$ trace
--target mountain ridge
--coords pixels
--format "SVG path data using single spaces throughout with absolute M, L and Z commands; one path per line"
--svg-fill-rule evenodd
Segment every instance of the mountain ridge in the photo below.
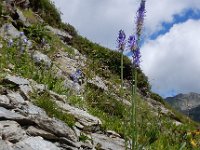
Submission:
M 200 95 L 199 93 L 191 92 L 190 93 L 184 94 L 181 93 L 173 97 L 167 97 L 165 100 L 173 107 L 186 115 L 189 115 L 192 119 L 196 121 L 200 121 L 200 118 L 198 117 L 200 114 L 199 110 L 200 106 Z

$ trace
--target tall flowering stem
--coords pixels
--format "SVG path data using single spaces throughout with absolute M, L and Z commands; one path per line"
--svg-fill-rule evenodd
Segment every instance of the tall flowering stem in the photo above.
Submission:
M 141 37 L 141 33 L 143 26 L 145 14 L 146 13 L 145 8 L 145 4 L 146 0 L 141 0 L 140 6 L 137 12 L 136 25 L 136 33 L 135 35 L 131 35 L 128 40 L 129 47 L 133 54 L 132 57 L 133 58 L 132 63 L 132 101 L 131 117 L 132 135 L 132 150 L 138 150 L 138 135 L 137 110 L 137 96 L 136 98 L 137 82 L 138 70 L 140 66 L 140 56 L 141 58 L 140 50 L 139 46 Z
M 119 33 L 117 40 L 118 44 L 118 46 L 117 46 L 119 51 L 121 52 L 121 87 L 123 90 L 123 53 L 125 49 L 126 41 L 125 42 L 126 37 L 125 32 L 122 30 L 120 30 Z

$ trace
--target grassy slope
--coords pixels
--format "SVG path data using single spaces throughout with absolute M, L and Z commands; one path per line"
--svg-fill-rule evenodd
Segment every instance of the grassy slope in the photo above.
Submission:
M 53 90 L 61 94 L 71 93 L 68 100 L 71 104 L 88 110 L 89 112 L 98 117 L 103 121 L 103 125 L 102 130 L 113 130 L 119 133 L 126 138 L 130 138 L 131 131 L 130 124 L 130 108 L 119 102 L 111 95 L 106 93 L 94 86 L 88 85 L 86 87 L 86 91 L 83 96 L 84 100 L 74 94 L 63 88 L 62 87 L 62 80 L 56 79 L 50 70 L 47 70 L 41 66 L 36 66 L 27 54 L 20 55 L 16 46 L 8 49 L 6 41 L 0 39 L 4 46 L 1 52 L 2 56 L 0 68 L 1 77 L 5 74 L 5 69 L 8 68 L 10 63 L 16 66 L 12 71 L 12 73 L 36 80 L 37 82 L 47 84 L 49 89 Z M 143 99 L 143 97 L 138 96 L 137 98 L 139 102 L 138 109 L 138 114 L 139 139 L 140 143 L 151 149 L 161 150 L 162 149 L 179 149 L 184 142 L 186 142 L 188 147 L 183 149 L 191 149 L 190 138 L 192 137 L 184 137 L 185 133 L 195 128 L 196 124 L 192 123 L 188 124 L 188 120 L 183 115 L 179 114 L 164 102 L 162 98 L 152 92 L 151 97 L 160 102 L 175 113 L 176 118 L 184 123 L 184 125 L 178 126 L 173 125 L 170 116 L 162 115 L 157 111 L 158 115 L 156 115 Z M 88 79 L 91 75 L 92 70 L 93 71 L 100 76 L 111 82 L 112 84 L 117 86 L 119 81 L 119 74 L 120 54 L 116 52 L 111 51 L 80 36 L 71 25 L 62 23 L 58 17 L 56 26 L 66 30 L 71 33 L 74 37 L 72 41 L 69 44 L 78 49 L 82 53 L 88 56 L 89 60 L 88 69 Z M 72 126 L 74 121 L 72 117 L 62 113 L 61 111 L 55 111 L 57 106 L 51 101 L 44 103 L 43 99 L 49 99 L 48 94 L 44 95 L 36 95 L 34 98 L 36 99 L 36 103 L 47 111 L 49 115 L 54 115 L 63 120 L 71 120 L 67 123 Z M 72 51 L 61 42 L 58 38 L 51 34 L 48 41 L 51 47 L 50 51 L 43 50 L 43 52 L 51 56 L 56 51 L 58 46 L 64 49 L 68 52 Z M 50 36 L 45 30 L 38 30 L 38 28 L 44 28 L 38 24 L 31 27 L 30 32 L 35 28 L 34 33 L 36 36 Z M 139 88 L 143 86 L 147 86 L 149 91 L 150 89 L 147 78 L 141 71 L 140 76 Z M 119 94 L 119 96 L 130 99 L 130 91 L 124 91 L 124 93 L 113 90 L 112 86 L 108 89 L 115 93 Z M 107 72 L 100 69 L 94 70 L 94 68 L 101 68 L 100 62 L 109 67 L 109 76 Z M 130 61 L 125 57 L 125 68 L 129 73 L 130 65 Z M 35 48 L 37 49 L 38 42 L 27 32 L 27 36 L 31 39 L 35 41 Z M 32 12 L 26 12 L 26 16 L 33 20 L 34 18 Z M 43 9 L 41 16 L 45 16 L 45 12 L 46 6 L 39 9 Z M 125 76 L 126 79 L 130 79 L 130 74 L 126 73 Z M 43 5 L 49 5 L 49 3 L 43 3 Z M 49 22 L 54 26 L 52 21 Z M 94 67 L 94 63 L 97 67 Z M 113 55 L 115 59 L 113 60 Z

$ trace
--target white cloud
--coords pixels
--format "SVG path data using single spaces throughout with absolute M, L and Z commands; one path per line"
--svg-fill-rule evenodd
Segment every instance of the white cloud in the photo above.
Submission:
M 118 32 L 120 29 L 124 29 L 128 35 L 132 33 L 134 29 L 135 15 L 137 9 L 139 5 L 140 0 L 135 1 L 133 0 L 53 0 L 58 8 L 62 11 L 64 15 L 62 17 L 64 21 L 70 23 L 75 26 L 80 33 L 90 39 L 105 46 L 115 49 L 115 43 Z M 183 12 L 188 9 L 200 9 L 200 0 L 164 0 L 160 1 L 156 0 L 147 0 L 147 16 L 145 20 L 145 29 L 147 35 L 159 30 L 162 28 L 162 22 L 169 22 L 173 21 L 173 17 L 176 13 L 180 15 L 185 13 Z
M 162 29 L 162 23 L 165 22 L 172 22 L 173 20 L 173 16 L 176 15 L 184 15 L 184 12 L 189 9 L 193 9 L 194 11 L 198 9 L 200 9 L 200 1 L 198 0 L 164 0 L 160 1 L 156 0 L 147 0 L 147 11 L 146 26 L 147 32 L 152 33 L 161 29 Z
M 142 55 L 142 67 L 146 75 L 149 77 L 150 81 L 153 86 L 153 90 L 163 95 L 175 89 L 178 92 L 184 92 L 184 93 L 193 91 L 194 92 L 200 92 L 200 76 L 199 78 L 200 72 L 200 37 L 200 21 L 190 20 L 186 22 L 181 24 L 177 24 L 172 27 L 168 33 L 159 37 L 153 41 L 151 40 L 146 42 L 141 49 Z
M 54 0 L 56 5 L 62 11 L 64 15 L 62 17 L 65 22 L 68 22 L 76 27 L 79 32 L 84 36 L 85 36 L 93 41 L 97 43 L 103 44 L 104 46 L 111 47 L 115 49 L 116 40 L 118 32 L 120 29 L 124 29 L 128 34 L 132 31 L 134 20 L 134 16 L 136 8 L 139 4 L 135 1 L 129 0 L 93 0 L 85 0 L 87 1 L 79 0 Z

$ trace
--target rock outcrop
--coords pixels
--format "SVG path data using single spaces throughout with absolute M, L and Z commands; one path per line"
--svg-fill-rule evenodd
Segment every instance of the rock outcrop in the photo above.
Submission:
M 11 89 L 4 87 L 4 91 L 0 96 L 0 143 L 1 145 L 0 150 L 89 150 L 89 149 L 93 150 L 97 149 L 108 150 L 120 150 L 124 149 L 124 140 L 117 134 L 112 131 L 104 132 L 106 131 L 101 131 L 101 121 L 98 117 L 93 116 L 84 110 L 71 106 L 66 102 L 66 97 L 58 94 L 52 91 L 48 91 L 55 101 L 58 106 L 65 112 L 74 116 L 76 121 L 75 125 L 71 129 L 67 124 L 62 121 L 55 118 L 49 117 L 44 110 L 33 104 L 33 101 L 31 97 L 31 93 L 45 91 L 47 88 L 42 88 L 38 91 L 32 89 L 42 86 L 31 80 L 22 78 L 16 76 L 8 75 L 1 81 L 2 85 L 11 84 L 16 88 Z M 88 137 L 88 139 L 84 141 L 80 141 L 80 137 L 84 135 Z

